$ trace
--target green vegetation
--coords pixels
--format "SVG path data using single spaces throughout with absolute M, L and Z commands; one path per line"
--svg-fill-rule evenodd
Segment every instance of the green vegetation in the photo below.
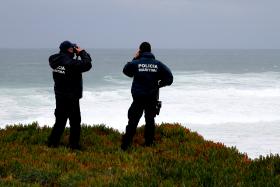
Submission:
M 133 147 L 126 152 L 120 150 L 120 146 L 121 134 L 115 130 L 102 126 L 82 126 L 82 151 L 73 151 L 66 146 L 68 141 L 69 129 L 67 129 L 62 139 L 62 145 L 58 148 L 47 148 L 46 141 L 51 129 L 47 127 L 39 127 L 38 123 L 34 123 L 26 126 L 22 125 L 9 126 L 4 129 L 0 130 L 0 186 L 117 186 L 203 186 L 207 187 L 216 186 L 226 187 L 231 186 L 280 186 L 280 157 L 277 155 L 272 155 L 254 160 L 249 159 L 245 154 L 241 154 L 234 148 L 227 148 L 223 144 L 206 141 L 199 135 L 184 128 L 178 124 L 162 124 L 156 128 L 156 145 L 152 147 L 146 147 L 142 146 L 144 142 L 143 135 L 144 131 L 143 127 L 139 128 L 135 137 Z

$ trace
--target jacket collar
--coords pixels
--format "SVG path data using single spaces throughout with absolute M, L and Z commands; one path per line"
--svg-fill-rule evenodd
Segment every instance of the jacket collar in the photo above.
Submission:
M 68 52 L 60 51 L 60 55 L 61 54 L 65 55 L 71 58 L 74 58 L 75 54 L 73 53 Z
M 143 52 L 140 56 L 140 58 L 150 58 L 155 59 L 155 56 L 150 52 Z

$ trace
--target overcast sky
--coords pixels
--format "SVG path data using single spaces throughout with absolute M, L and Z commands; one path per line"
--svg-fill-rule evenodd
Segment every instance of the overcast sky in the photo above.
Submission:
M 275 48 L 280 49 L 280 0 L 23 0 L 22 0 L 2 0 L 0 8 L 0 48 L 55 48 L 62 40 L 70 40 L 75 42 L 86 48 L 133 48 L 138 47 L 139 43 L 143 41 L 150 41 L 154 48 L 259 48 L 263 49 L 268 48 Z

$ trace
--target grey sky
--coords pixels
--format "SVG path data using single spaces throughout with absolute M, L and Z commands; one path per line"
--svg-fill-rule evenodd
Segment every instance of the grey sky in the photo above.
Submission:
M 1 2 L 0 11 L 0 21 L 1 27 L 0 44 L 0 48 L 54 48 L 62 41 L 67 39 L 76 42 L 84 47 L 91 48 L 135 48 L 143 41 L 150 41 L 155 48 L 275 48 L 280 49 L 280 0 L 143 0 L 139 1 L 135 0 L 8 0 Z

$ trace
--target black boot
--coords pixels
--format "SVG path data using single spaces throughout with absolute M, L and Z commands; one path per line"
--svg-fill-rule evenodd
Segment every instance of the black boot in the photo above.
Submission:
M 75 150 L 82 150 L 82 148 L 80 144 L 71 144 L 69 145 L 70 149 Z
M 47 146 L 50 148 L 57 148 L 58 146 L 58 144 L 53 143 L 49 141 L 48 140 Z
M 128 138 L 126 134 L 122 136 L 122 139 L 121 148 L 124 152 L 125 151 L 131 147 L 131 141 L 132 143 L 131 138 Z

